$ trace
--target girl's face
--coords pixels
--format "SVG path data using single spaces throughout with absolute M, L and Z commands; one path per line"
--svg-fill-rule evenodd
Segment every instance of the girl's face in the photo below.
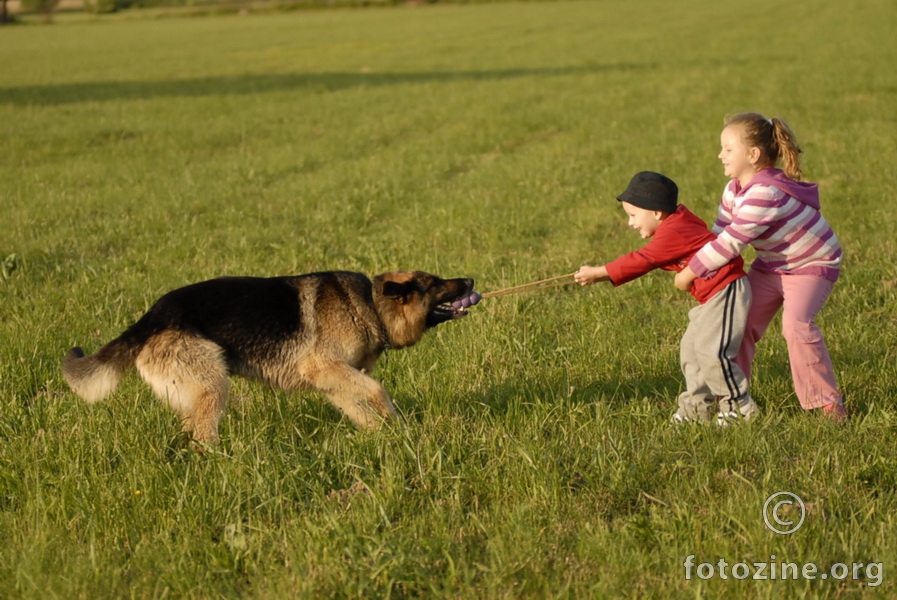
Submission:
M 736 179 L 743 185 L 747 184 L 757 171 L 760 155 L 759 147 L 748 148 L 744 143 L 740 128 L 736 125 L 731 125 L 724 128 L 720 136 L 721 151 L 718 156 L 722 163 L 725 175 L 730 178 Z
M 653 237 L 662 220 L 663 212 L 647 210 L 633 205 L 622 200 L 621 204 L 624 210 L 629 217 L 628 224 L 631 228 L 636 229 L 639 233 L 642 239 L 647 239 Z

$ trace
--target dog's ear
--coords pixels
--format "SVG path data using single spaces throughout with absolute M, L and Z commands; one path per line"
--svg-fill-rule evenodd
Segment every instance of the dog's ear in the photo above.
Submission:
M 392 299 L 402 304 L 405 303 L 410 292 L 409 285 L 408 283 L 401 283 L 394 281 L 388 280 L 383 282 L 381 292 L 384 297 Z

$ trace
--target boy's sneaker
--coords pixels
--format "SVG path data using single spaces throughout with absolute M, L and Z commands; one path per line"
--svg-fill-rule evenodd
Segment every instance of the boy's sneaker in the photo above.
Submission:
M 670 423 L 675 424 L 704 424 L 713 421 L 713 414 L 705 409 L 709 408 L 705 406 L 703 411 L 697 408 L 689 417 L 689 411 L 684 411 L 681 407 L 670 417 Z
M 717 426 L 723 427 L 727 427 L 731 424 L 738 422 L 742 418 L 739 412 L 735 411 L 731 411 L 727 412 L 722 412 L 718 413 L 716 421 Z
M 749 421 L 759 416 L 760 412 L 759 406 L 751 398 L 748 403 L 744 405 L 739 406 L 739 411 L 741 415 L 744 420 Z
M 759 415 L 760 411 L 758 406 L 753 400 L 749 398 L 747 403 L 739 405 L 739 411 L 721 411 L 717 416 L 716 422 L 718 426 L 726 426 L 739 421 L 750 421 Z
M 677 412 L 672 415 L 669 423 L 676 424 L 683 424 L 690 423 L 693 421 L 688 418 L 684 416 Z

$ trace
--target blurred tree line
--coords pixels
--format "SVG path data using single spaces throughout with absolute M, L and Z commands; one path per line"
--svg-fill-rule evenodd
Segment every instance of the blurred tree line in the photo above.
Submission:
M 443 2 L 479 2 L 491 0 L 260 0 L 84 0 L 84 10 L 93 13 L 111 13 L 130 8 L 191 7 L 213 9 L 218 9 L 223 12 L 251 8 L 255 10 L 287 10 L 305 8 L 383 6 L 410 4 L 433 4 Z M 59 0 L 21 0 L 22 11 L 44 15 L 48 21 L 51 17 L 53 12 L 59 4 Z M 0 23 L 11 20 L 6 8 L 7 0 L 0 0 Z

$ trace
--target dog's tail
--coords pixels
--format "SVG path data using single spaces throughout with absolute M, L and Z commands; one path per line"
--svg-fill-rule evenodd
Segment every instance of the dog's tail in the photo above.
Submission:
M 92 403 L 101 400 L 117 388 L 125 372 L 134 362 L 142 344 L 126 333 L 107 344 L 95 354 L 87 356 L 79 346 L 69 350 L 63 359 L 62 370 L 65 379 L 73 392 L 86 401 Z

